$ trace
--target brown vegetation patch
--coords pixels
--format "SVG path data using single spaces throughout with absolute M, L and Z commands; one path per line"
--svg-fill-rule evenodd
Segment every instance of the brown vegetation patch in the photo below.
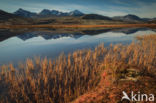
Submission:
M 72 24 L 74 25 L 70 25 L 56 24 L 58 25 L 54 24 L 56 25 L 50 24 L 46 24 L 44 25 L 0 25 L 0 28 L 6 29 L 21 28 L 97 28 L 101 27 L 106 28 L 115 28 L 130 27 L 148 27 L 155 28 L 156 26 L 156 24 L 114 24 L 116 25 L 111 24 L 97 25 L 76 25 Z

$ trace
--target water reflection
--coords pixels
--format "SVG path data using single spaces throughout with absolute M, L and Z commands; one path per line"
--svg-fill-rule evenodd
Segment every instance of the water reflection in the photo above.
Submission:
M 60 53 L 65 52 L 63 53 L 67 54 L 76 50 L 80 49 L 89 48 L 93 48 L 99 44 L 104 42 L 105 46 L 111 45 L 110 44 L 110 43 L 114 44 L 119 43 L 126 44 L 130 43 L 134 40 L 134 36 L 138 35 L 151 34 L 156 33 L 156 29 L 144 28 L 123 28 L 121 29 L 108 29 L 90 30 L 70 31 L 70 30 L 62 32 L 63 31 L 51 30 L 4 30 L 0 30 L 0 42 L 0 65 L 11 62 L 13 63 L 17 63 L 18 61 L 22 61 L 29 57 L 30 59 L 34 56 L 39 56 L 44 57 L 53 58 L 57 57 Z

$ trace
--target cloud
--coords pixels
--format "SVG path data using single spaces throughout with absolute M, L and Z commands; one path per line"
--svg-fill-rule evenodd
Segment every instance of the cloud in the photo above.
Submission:
M 156 7 L 156 1 L 152 0 L 154 1 L 150 0 L 152 1 L 148 0 L 147 1 L 145 0 L 129 0 L 132 1 L 128 4 L 129 3 L 125 1 L 127 0 L 122 1 L 124 0 L 115 0 L 116 1 L 113 3 L 122 4 L 122 6 L 120 5 L 121 6 L 117 5 L 110 5 L 109 8 L 109 12 L 105 12 L 107 13 L 103 12 L 104 13 L 110 15 L 110 16 L 113 15 L 120 14 L 118 15 L 122 14 L 121 15 L 129 14 L 133 14 L 137 15 L 141 17 L 150 17 L 148 18 L 156 17 L 156 11 L 155 13 Z M 111 0 L 111 1 L 115 1 L 113 0 Z M 100 12 L 102 13 L 102 11 Z
M 144 17 L 156 17 L 156 10 L 155 12 L 156 8 L 156 2 L 154 3 L 153 3 L 149 5 L 144 4 L 140 3 L 139 6 L 140 8 L 136 10 L 138 15 Z

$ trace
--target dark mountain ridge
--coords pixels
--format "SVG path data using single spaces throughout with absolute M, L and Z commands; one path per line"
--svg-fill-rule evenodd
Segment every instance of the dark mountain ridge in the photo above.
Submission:
M 18 10 L 13 13 L 14 14 L 18 16 L 27 17 L 32 17 L 37 16 L 37 13 L 35 13 L 25 10 L 21 8 L 18 9 Z
M 105 24 L 105 22 L 95 21 L 93 20 L 98 20 L 114 22 L 115 24 L 115 21 L 123 23 L 156 23 L 156 18 L 141 18 L 135 15 L 131 14 L 130 14 L 123 16 L 119 16 L 111 17 L 105 16 L 98 14 L 85 14 L 78 10 L 76 10 L 68 12 L 62 12 L 57 10 L 53 10 L 43 9 L 41 12 L 37 13 L 28 11 L 20 8 L 16 12 L 12 13 L 8 13 L 2 10 L 0 10 L 0 23 L 5 24 L 55 24 L 63 24 L 67 23 L 72 24 L 79 24 L 88 23 L 92 21 L 93 23 L 91 24 Z M 58 17 L 62 17 L 63 18 L 58 18 Z M 68 18 L 71 17 L 73 18 Z
M 2 10 L 0 10 L 0 20 L 4 20 L 12 18 L 14 18 L 19 17 L 13 14 L 9 13 L 8 13 Z
M 0 24 L 7 24 L 5 25 L 12 24 L 28 24 L 33 23 L 33 20 L 31 18 L 27 18 L 20 16 L 10 13 L 6 12 L 2 10 L 0 10 Z
M 82 19 L 90 19 L 103 20 L 113 20 L 109 17 L 96 14 L 87 14 L 83 16 L 82 15 Z

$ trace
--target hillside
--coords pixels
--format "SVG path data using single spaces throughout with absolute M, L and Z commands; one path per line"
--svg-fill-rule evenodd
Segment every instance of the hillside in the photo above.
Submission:
M 30 18 L 26 18 L 19 16 L 9 13 L 8 13 L 4 11 L 0 10 L 0 25 L 7 25 L 20 24 L 32 24 L 33 22 L 34 21 Z
M 96 14 L 87 14 L 83 16 L 82 15 L 82 19 L 85 19 L 90 20 L 88 19 L 93 20 L 112 20 L 112 19 L 106 16 L 104 16 Z
M 28 17 L 33 17 L 37 16 L 37 13 L 35 13 L 25 10 L 21 8 L 18 9 L 18 10 L 13 13 L 13 14 L 18 16 L 25 17 L 30 18 Z
M 4 11 L 0 10 L 0 20 L 7 20 L 11 18 L 16 18 L 17 16 L 10 13 L 8 13 Z
M 139 17 L 135 15 L 130 14 L 123 16 L 117 16 L 112 18 L 115 20 L 119 20 L 129 22 L 146 22 L 146 20 Z

